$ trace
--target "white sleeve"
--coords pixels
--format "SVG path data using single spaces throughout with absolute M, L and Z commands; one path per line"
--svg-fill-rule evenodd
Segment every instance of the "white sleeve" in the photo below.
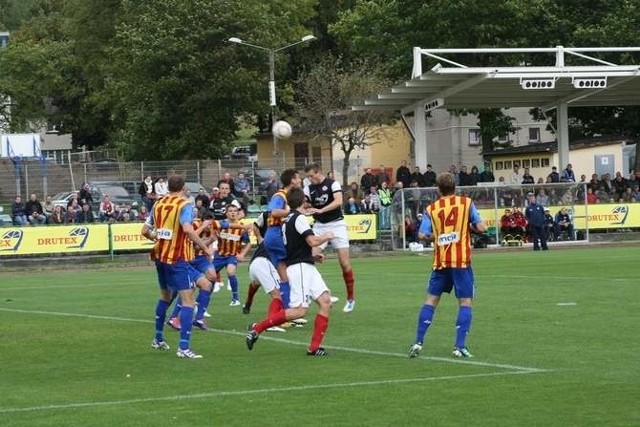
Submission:
M 253 223 L 259 228 L 263 227 L 264 225 L 264 215 L 260 214 Z
M 332 188 L 331 186 L 332 192 L 332 193 L 339 192 L 343 191 L 342 190 L 340 183 L 336 182 L 338 181 L 333 181 Z
M 312 229 L 311 228 L 307 219 L 305 215 L 298 215 L 295 224 L 296 231 L 301 235 L 308 230 Z
M 308 198 L 310 198 L 310 192 L 309 187 L 308 185 L 303 187 L 305 188 L 303 189 L 305 197 Z

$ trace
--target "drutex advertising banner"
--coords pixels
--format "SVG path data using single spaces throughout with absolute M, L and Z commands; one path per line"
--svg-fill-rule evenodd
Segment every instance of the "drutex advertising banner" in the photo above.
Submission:
M 98 225 L 49 226 L 35 227 L 16 227 L 0 229 L 0 256 L 15 255 L 48 254 L 109 251 L 109 225 L 105 224 Z

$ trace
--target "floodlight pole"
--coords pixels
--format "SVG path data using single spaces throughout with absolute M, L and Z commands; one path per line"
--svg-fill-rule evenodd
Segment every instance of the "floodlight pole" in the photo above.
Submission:
M 276 53 L 290 48 L 300 44 L 312 41 L 317 38 L 313 35 L 310 34 L 303 37 L 298 41 L 278 48 L 269 48 L 245 42 L 237 37 L 228 38 L 228 42 L 250 47 L 268 52 L 269 68 L 269 80 L 268 84 L 270 112 L 271 119 L 270 121 L 272 130 L 276 120 L 276 112 L 277 104 L 275 82 L 275 57 Z M 273 149 L 272 153 L 275 160 L 275 166 L 276 172 L 278 172 L 279 164 L 279 154 L 278 139 L 271 129 L 273 142 Z

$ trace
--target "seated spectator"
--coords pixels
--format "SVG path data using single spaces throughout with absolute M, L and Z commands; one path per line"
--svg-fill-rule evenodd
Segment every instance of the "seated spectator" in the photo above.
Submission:
M 406 214 L 404 220 L 404 231 L 405 239 L 407 244 L 410 243 L 415 242 L 414 238 L 416 234 L 415 224 L 411 216 L 412 215 Z
M 82 206 L 85 202 L 91 204 L 94 202 L 92 197 L 91 194 L 91 187 L 89 183 L 85 182 L 82 187 L 78 192 L 79 204 Z
M 46 217 L 43 210 L 42 205 L 37 198 L 36 194 L 31 194 L 29 201 L 26 202 L 25 207 L 25 211 L 27 215 L 28 220 L 31 225 L 44 225 L 46 222 Z
M 161 199 L 163 197 L 168 194 L 168 185 L 162 177 L 158 177 L 154 185 L 154 191 L 157 199 Z
M 550 209 L 545 207 L 544 212 L 545 217 L 544 222 L 544 228 L 546 235 L 546 240 L 551 241 L 556 240 L 555 231 L 555 222 L 553 217 L 550 213 Z
M 146 206 L 147 205 L 142 205 L 140 208 L 140 210 L 138 216 L 138 221 L 146 221 L 149 215 L 149 211 Z
M 22 200 L 21 196 L 17 195 L 12 205 L 12 210 L 11 217 L 14 225 L 19 226 L 27 225 L 29 223 L 26 211 L 24 202 Z
M 515 218 L 513 216 L 511 208 L 506 208 L 504 213 L 501 217 L 500 222 L 500 230 L 503 235 L 512 234 L 517 230 L 515 222 Z
M 72 199 L 67 207 L 65 215 L 65 223 L 71 224 L 73 223 L 77 223 L 78 215 L 82 208 L 77 197 Z
M 82 209 L 77 213 L 76 218 L 76 222 L 79 223 L 94 223 L 95 221 L 95 217 L 93 212 L 89 203 L 85 202 L 82 206 Z
M 49 224 L 56 225 L 65 224 L 66 222 L 66 217 L 65 212 L 62 207 L 63 206 L 57 205 L 55 205 L 52 213 L 49 219 Z
M 156 199 L 154 184 L 153 180 L 151 176 L 147 176 L 140 186 L 138 192 L 142 199 L 142 200 L 146 207 L 148 211 L 150 211 Z
M 360 212 L 364 214 L 369 214 L 378 212 L 378 207 L 375 203 L 373 199 L 372 193 L 368 193 L 361 202 L 360 205 Z
M 241 200 L 242 200 L 245 205 L 248 205 L 249 201 L 249 197 L 250 185 L 249 181 L 242 172 L 239 172 L 236 178 L 233 182 L 235 187 L 235 196 Z
M 636 191 L 632 188 L 628 187 L 623 195 L 622 202 L 627 203 L 635 202 L 636 195 Z
M 354 197 L 349 197 L 347 202 L 344 207 L 344 213 L 347 215 L 359 214 L 360 213 L 360 209 Z
M 564 233 L 569 240 L 573 240 L 573 227 L 570 216 L 566 207 L 562 207 L 558 213 L 557 213 L 555 218 L 556 238 L 559 241 L 562 237 Z
M 104 196 L 103 200 L 99 206 L 99 218 L 101 222 L 110 221 L 115 221 L 118 217 L 118 209 L 113 202 L 112 203 L 109 196 Z
M 45 202 L 42 204 L 44 213 L 48 220 L 52 214 L 54 210 L 55 206 L 53 202 L 52 201 L 52 197 L 51 195 L 47 195 L 45 199 Z
M 349 189 L 345 192 L 346 197 L 352 197 L 355 199 L 356 203 L 360 203 L 361 202 L 364 196 L 361 191 L 359 186 L 355 181 L 350 184 L 350 185 Z
M 598 198 L 594 192 L 592 187 L 587 187 L 587 189 L 586 200 L 588 204 L 595 204 L 599 202 Z
M 128 222 L 135 221 L 138 215 L 137 210 L 130 204 L 128 203 L 118 210 L 118 214 L 115 221 Z
M 515 233 L 519 236 L 524 237 L 526 233 L 527 227 L 527 220 L 525 214 L 517 207 L 513 209 L 513 215 L 516 227 Z
M 548 206 L 549 204 L 549 198 L 546 194 L 545 190 L 544 189 L 540 189 L 537 196 L 536 197 L 536 204 L 543 206 Z

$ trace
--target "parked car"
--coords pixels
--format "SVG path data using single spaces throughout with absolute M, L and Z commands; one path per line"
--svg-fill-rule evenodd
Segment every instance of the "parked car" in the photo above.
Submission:
M 275 170 L 271 169 L 256 168 L 252 170 L 251 168 L 243 168 L 238 171 L 238 173 L 243 173 L 249 181 L 251 188 L 251 193 L 256 194 L 264 194 L 272 176 L 279 177 Z
M 123 206 L 127 204 L 134 206 L 140 205 L 140 198 L 138 194 L 132 195 L 121 185 L 114 185 L 109 182 L 90 182 L 91 190 L 91 195 L 94 203 L 94 207 L 96 210 L 106 194 L 109 197 L 113 203 L 119 206 Z
M 142 204 L 142 199 L 138 192 L 141 182 L 142 181 L 96 181 L 89 183 L 93 186 L 104 187 L 121 187 L 125 189 L 129 195 L 128 198 L 132 199 L 132 202 L 137 202 L 138 205 Z M 94 202 L 96 201 L 92 191 L 92 197 L 94 198 Z M 98 201 L 98 202 L 102 199 L 99 199 Z
M 200 189 L 203 189 L 205 194 L 209 197 L 209 193 L 203 185 L 197 182 L 185 182 L 185 186 L 194 198 L 198 194 Z
M 68 203 L 71 199 L 72 195 L 75 192 L 67 191 L 65 192 L 61 192 L 57 194 L 52 197 L 52 203 L 55 205 L 59 205 L 66 209 Z

